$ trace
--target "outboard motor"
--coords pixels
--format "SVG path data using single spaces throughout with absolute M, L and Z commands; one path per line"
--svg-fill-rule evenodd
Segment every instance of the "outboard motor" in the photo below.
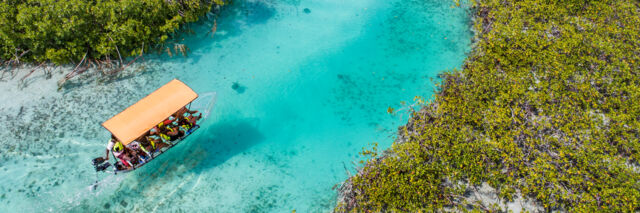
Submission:
M 92 160 L 92 163 L 97 173 L 98 172 L 103 171 L 107 169 L 107 168 L 111 166 L 111 164 L 104 159 L 105 158 L 99 157 Z

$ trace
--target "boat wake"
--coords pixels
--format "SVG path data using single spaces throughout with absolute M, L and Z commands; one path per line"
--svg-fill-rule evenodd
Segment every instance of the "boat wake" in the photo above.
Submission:
M 103 189 L 111 188 L 119 186 L 122 181 L 124 180 L 125 176 L 109 175 L 108 175 L 102 179 L 98 179 L 98 177 L 96 177 L 96 181 L 80 193 L 78 194 L 82 194 L 86 195 L 88 191 L 90 194 L 99 195 L 105 190 Z
M 202 113 L 203 119 L 203 121 L 207 119 L 209 116 L 212 109 L 215 104 L 217 95 L 216 92 L 207 92 L 202 94 L 199 97 L 191 103 L 191 107 L 189 107 L 193 110 L 197 110 Z

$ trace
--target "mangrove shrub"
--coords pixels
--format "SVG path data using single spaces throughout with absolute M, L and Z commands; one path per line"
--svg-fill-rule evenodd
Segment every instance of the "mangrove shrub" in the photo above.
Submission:
M 352 189 L 343 191 L 344 200 L 336 210 L 361 212 L 370 211 L 411 211 L 442 209 L 466 210 L 470 208 L 488 210 L 500 207 L 478 203 L 467 203 L 470 195 L 483 185 L 492 187 L 502 203 L 513 201 L 517 198 L 528 200 L 547 211 L 592 212 L 640 212 L 640 63 L 640 3 L 636 1 L 557 1 L 523 0 L 519 1 L 477 0 L 471 8 L 474 18 L 475 42 L 473 51 L 465 62 L 462 71 L 448 72 L 442 75 L 442 83 L 432 102 L 414 114 L 407 125 L 400 128 L 401 143 L 395 143 L 383 157 L 370 160 L 347 184 Z
M 168 40 L 182 23 L 193 22 L 211 10 L 212 6 L 225 4 L 223 0 L 63 0 L 2 0 L 0 4 L 0 60 L 7 62 L 52 62 L 58 64 L 80 62 L 86 53 L 87 58 L 98 59 L 110 58 L 117 59 L 139 54 Z

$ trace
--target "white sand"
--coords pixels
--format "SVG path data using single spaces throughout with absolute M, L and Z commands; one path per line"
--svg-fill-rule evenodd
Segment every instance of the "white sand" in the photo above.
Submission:
M 62 95 L 57 90 L 57 80 L 62 79 L 66 73 L 70 71 L 73 68 L 65 67 L 59 67 L 46 69 L 51 71 L 50 77 L 45 74 L 45 68 L 40 67 L 36 69 L 36 66 L 30 65 L 26 65 L 13 70 L 14 74 L 12 78 L 7 70 L 4 79 L 0 83 L 0 89 L 3 93 L 0 93 L 0 112 L 9 112 L 18 110 L 22 107 L 32 104 L 46 97 L 53 97 L 58 98 Z M 35 69 L 34 72 L 22 81 L 20 80 Z
M 470 203 L 474 203 L 478 202 L 482 204 L 482 205 L 491 209 L 496 204 L 500 211 L 509 212 L 520 212 L 524 211 L 535 212 L 543 212 L 544 208 L 539 204 L 534 202 L 533 199 L 527 199 L 522 197 L 520 193 L 516 193 L 514 197 L 513 201 L 509 201 L 498 198 L 498 191 L 487 183 L 483 183 L 476 191 L 472 191 L 469 196 L 466 196 L 466 200 Z

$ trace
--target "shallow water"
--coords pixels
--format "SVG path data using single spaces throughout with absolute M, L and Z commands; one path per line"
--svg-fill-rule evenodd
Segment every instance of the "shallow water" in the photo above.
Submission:
M 50 98 L 44 98 L 24 107 L 19 113 L 3 112 L 21 130 L 0 134 L 9 140 L 3 142 L 0 151 L 0 213 L 18 208 L 28 211 L 172 211 L 176 210 L 216 212 L 313 212 L 331 210 L 337 193 L 331 188 L 346 179 L 360 159 L 357 153 L 374 141 L 382 148 L 389 147 L 393 141 L 396 128 L 406 122 L 408 114 L 402 103 L 412 104 L 414 96 L 430 97 L 439 72 L 460 67 L 469 49 L 471 34 L 465 9 L 453 7 L 453 1 L 410 0 L 304 1 L 295 0 L 279 1 L 240 1 L 224 11 L 220 16 L 215 35 L 207 34 L 211 23 L 202 23 L 192 26 L 195 33 L 184 41 L 191 50 L 188 57 L 148 57 L 143 70 L 120 80 L 75 86 Z M 217 91 L 217 102 L 211 116 L 196 133 L 166 154 L 133 173 L 114 176 L 102 174 L 95 176 L 89 160 L 104 153 L 108 132 L 98 124 L 173 78 L 179 78 L 200 93 Z M 392 106 L 397 112 L 391 115 L 386 112 Z M 101 180 L 95 189 L 90 186 L 97 180 Z

